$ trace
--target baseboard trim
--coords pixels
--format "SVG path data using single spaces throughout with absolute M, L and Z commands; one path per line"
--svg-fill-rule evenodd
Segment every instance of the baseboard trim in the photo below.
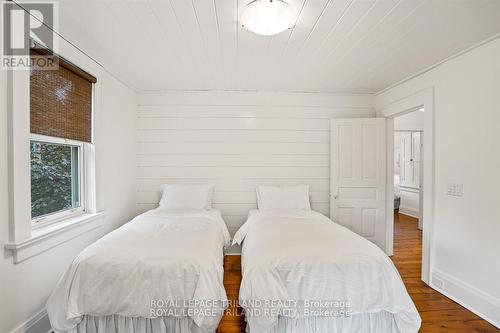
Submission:
M 433 269 L 431 275 L 431 287 L 474 313 L 498 328 L 500 328 L 500 299 L 486 293 L 467 283 L 437 269 Z
M 229 247 L 228 247 L 225 252 L 225 255 L 237 255 L 241 254 L 241 246 L 239 245 L 233 245 Z
M 46 310 L 44 308 L 32 316 L 27 320 L 16 328 L 10 333 L 34 333 L 45 332 L 49 333 L 53 331 L 50 329 L 50 324 Z
M 419 219 L 419 212 L 414 210 L 405 208 L 404 206 L 400 206 L 399 209 L 399 213 L 405 215 L 415 218 Z

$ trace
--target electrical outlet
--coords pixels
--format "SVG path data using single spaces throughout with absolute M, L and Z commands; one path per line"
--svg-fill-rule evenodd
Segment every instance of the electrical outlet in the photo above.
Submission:
M 463 184 L 452 183 L 448 183 L 447 185 L 447 189 L 446 194 L 452 196 L 462 197 L 463 195 Z

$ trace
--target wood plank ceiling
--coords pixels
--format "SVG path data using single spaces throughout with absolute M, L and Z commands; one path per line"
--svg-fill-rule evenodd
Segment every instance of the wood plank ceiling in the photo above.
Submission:
M 112 73 L 136 90 L 191 89 L 285 91 L 356 92 L 376 92 L 500 32 L 500 1 L 496 0 L 288 0 L 294 7 L 297 14 L 297 22 L 293 28 L 272 37 L 262 37 L 247 31 L 238 24 L 239 13 L 249 0 L 60 0 L 60 32 L 100 62 Z

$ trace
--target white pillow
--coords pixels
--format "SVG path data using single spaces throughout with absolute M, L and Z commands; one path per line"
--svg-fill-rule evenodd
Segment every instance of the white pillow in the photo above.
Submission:
M 294 209 L 295 210 L 311 210 L 309 199 L 309 185 L 299 185 L 297 186 L 257 186 L 257 192 L 258 206 L 260 210 Z
M 212 194 L 214 185 L 210 184 L 167 184 L 163 185 L 163 192 L 162 197 L 159 203 L 160 208 L 172 210 L 188 209 L 201 210 L 207 210 L 211 209 L 212 203 Z

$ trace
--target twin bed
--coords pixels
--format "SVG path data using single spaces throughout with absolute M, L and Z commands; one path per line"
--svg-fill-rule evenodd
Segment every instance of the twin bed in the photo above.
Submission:
M 228 303 L 223 283 L 223 262 L 224 250 L 230 243 L 230 236 L 219 211 L 211 208 L 211 195 L 213 187 L 206 185 L 166 185 L 158 208 L 143 214 L 89 246 L 76 258 L 61 279 L 47 302 L 47 310 L 54 332 L 89 333 L 162 333 L 215 332 Z M 243 277 L 240 289 L 240 305 L 244 308 L 248 332 L 265 333 L 359 332 L 376 333 L 417 332 L 420 326 L 420 318 L 392 261 L 375 245 L 322 215 L 310 210 L 308 186 L 278 187 L 258 187 L 257 193 L 259 210 L 250 211 L 248 220 L 234 236 L 233 243 L 242 245 L 242 267 Z

